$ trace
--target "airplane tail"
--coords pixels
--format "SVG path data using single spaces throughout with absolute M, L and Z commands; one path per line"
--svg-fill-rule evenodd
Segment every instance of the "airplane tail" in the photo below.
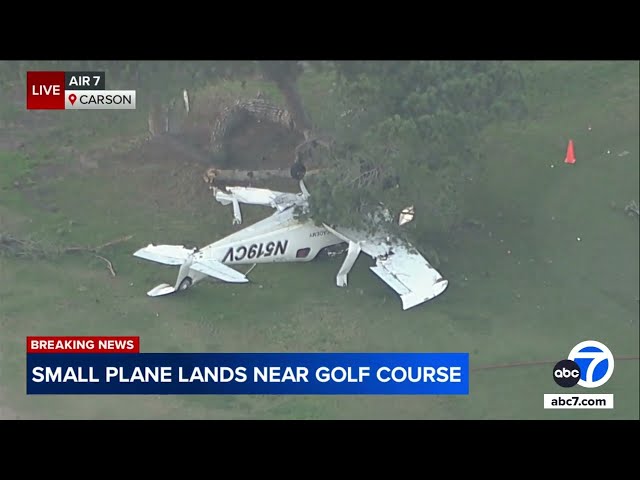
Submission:
M 190 288 L 195 282 L 207 276 L 231 283 L 244 283 L 249 282 L 245 275 L 213 259 L 204 258 L 198 254 L 198 248 L 188 249 L 181 245 L 150 245 L 134 252 L 134 256 L 166 265 L 180 266 L 177 279 L 174 285 L 163 283 L 147 292 L 147 296 L 155 297 L 167 295 Z

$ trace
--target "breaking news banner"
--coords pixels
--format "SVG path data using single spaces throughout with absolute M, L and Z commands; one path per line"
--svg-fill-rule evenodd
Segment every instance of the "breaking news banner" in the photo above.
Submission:
M 26 106 L 28 110 L 134 110 L 136 106 L 136 90 L 106 90 L 106 72 L 71 72 L 49 71 L 28 71 L 27 76 L 27 85 Z
M 467 395 L 469 391 L 469 353 L 139 353 L 140 339 L 136 337 L 27 337 L 27 395 L 36 395 L 298 395 Z

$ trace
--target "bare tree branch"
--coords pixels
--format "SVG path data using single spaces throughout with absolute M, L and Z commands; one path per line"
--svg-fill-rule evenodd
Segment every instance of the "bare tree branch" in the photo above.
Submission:
M 58 248 L 52 246 L 46 247 L 40 242 L 28 238 L 22 239 L 4 233 L 0 233 L 0 255 L 2 254 L 17 257 L 47 258 L 45 257 L 71 253 L 88 253 L 104 262 L 112 276 L 116 277 L 116 271 L 111 261 L 107 258 L 99 253 L 103 249 L 128 240 L 134 237 L 129 235 L 115 239 L 94 247 L 88 246 L 73 246 Z
M 222 182 L 234 182 L 243 181 L 247 182 L 256 181 L 262 181 L 277 178 L 282 178 L 291 179 L 291 173 L 289 169 L 261 170 L 245 170 L 219 169 L 212 167 L 207 170 L 203 175 L 203 179 L 206 183 L 210 184 Z M 307 170 L 306 175 L 314 175 L 320 173 L 321 169 Z
M 94 256 L 102 260 L 107 264 L 107 268 L 108 268 L 112 276 L 115 277 L 116 275 L 112 262 L 106 258 L 102 256 L 95 253 L 93 253 Z

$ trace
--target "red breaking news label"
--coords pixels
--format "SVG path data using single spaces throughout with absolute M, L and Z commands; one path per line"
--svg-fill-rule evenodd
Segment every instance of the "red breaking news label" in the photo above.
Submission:
M 29 336 L 27 339 L 27 353 L 140 353 L 140 337 L 134 336 Z
M 35 71 L 27 71 L 27 87 L 26 106 L 28 110 L 65 110 L 65 72 Z

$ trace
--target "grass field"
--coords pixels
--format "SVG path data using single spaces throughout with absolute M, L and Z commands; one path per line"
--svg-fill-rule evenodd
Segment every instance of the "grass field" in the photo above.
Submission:
M 442 262 L 439 269 L 451 281 L 447 293 L 430 303 L 403 313 L 398 297 L 367 270 L 368 259 L 360 258 L 345 290 L 334 286 L 341 258 L 302 265 L 258 266 L 252 274 L 253 284 L 239 286 L 202 284 L 183 295 L 150 300 L 144 292 L 162 281 L 173 281 L 177 271 L 134 259 L 132 252 L 149 242 L 188 242 L 203 245 L 233 231 L 230 208 L 215 203 L 199 177 L 199 165 L 184 165 L 160 146 L 131 147 L 130 138 L 145 132 L 142 120 L 137 132 L 125 118 L 98 118 L 99 112 L 54 112 L 22 112 L 8 99 L 0 128 L 0 233 L 26 234 L 55 245 L 96 245 L 130 234 L 134 238 L 104 251 L 118 271 L 112 278 L 101 259 L 86 255 L 67 255 L 45 260 L 0 257 L 0 418 L 111 418 L 318 419 L 341 418 L 467 419 L 639 419 L 639 360 L 618 361 L 612 379 L 599 391 L 615 394 L 615 410 L 542 410 L 543 393 L 562 392 L 552 381 L 550 364 L 474 371 L 469 397 L 299 397 L 295 396 L 121 397 L 26 397 L 25 392 L 25 336 L 30 335 L 140 335 L 145 352 L 330 351 L 470 351 L 472 368 L 517 362 L 561 360 L 582 339 L 602 340 L 617 357 L 639 357 L 639 221 L 622 213 L 623 205 L 639 198 L 639 67 L 637 62 L 536 62 L 523 65 L 528 77 L 530 113 L 525 121 L 492 126 L 479 145 L 487 169 L 482 176 L 468 181 L 469 215 L 481 225 L 437 246 Z M 304 78 L 304 94 L 315 118 L 330 119 L 318 98 L 330 98 L 327 79 Z M 562 163 L 569 137 L 576 142 L 576 165 Z M 245 224 L 269 212 L 244 208 Z M 95 116 L 89 125 L 77 116 Z

